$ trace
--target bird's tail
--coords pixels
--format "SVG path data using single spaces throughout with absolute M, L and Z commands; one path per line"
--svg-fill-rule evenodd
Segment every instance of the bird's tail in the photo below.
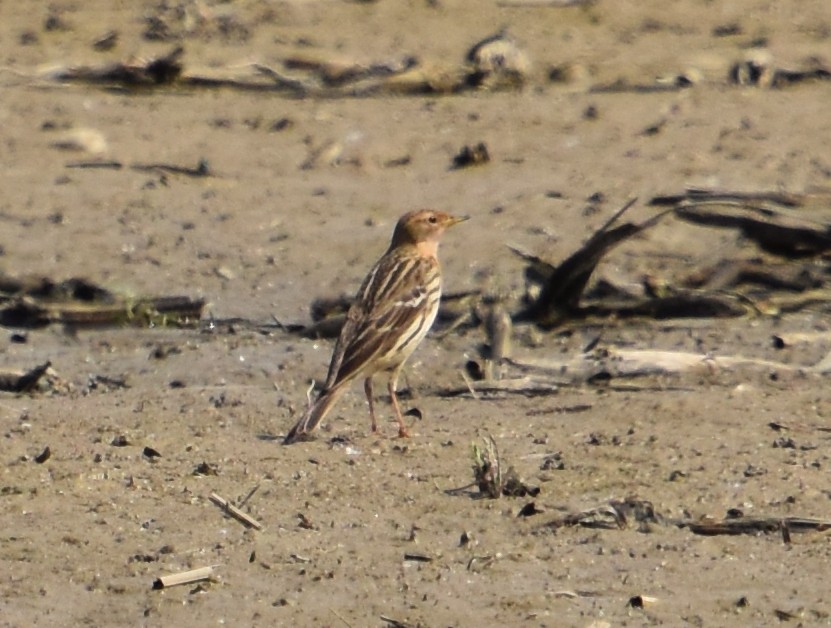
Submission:
M 343 386 L 338 386 L 322 392 L 314 404 L 309 407 L 295 424 L 284 437 L 283 444 L 288 445 L 306 439 L 309 433 L 315 430 L 345 389 Z

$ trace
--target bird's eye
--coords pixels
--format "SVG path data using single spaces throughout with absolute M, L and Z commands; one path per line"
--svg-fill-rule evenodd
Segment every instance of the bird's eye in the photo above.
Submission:
M 432 224 L 436 224 L 437 222 L 437 218 L 435 215 L 431 215 L 428 219 L 428 222 Z

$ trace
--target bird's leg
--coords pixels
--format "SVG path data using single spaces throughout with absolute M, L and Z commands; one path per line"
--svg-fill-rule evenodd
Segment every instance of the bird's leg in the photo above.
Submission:
M 371 422 L 371 430 L 374 434 L 378 431 L 374 408 L 372 381 L 372 376 L 365 378 L 364 384 L 364 388 L 368 403 Z
M 392 405 L 399 425 L 399 437 L 404 438 L 410 436 L 406 425 L 404 422 L 397 396 L 396 390 L 399 371 L 394 371 L 389 380 L 388 387 Z

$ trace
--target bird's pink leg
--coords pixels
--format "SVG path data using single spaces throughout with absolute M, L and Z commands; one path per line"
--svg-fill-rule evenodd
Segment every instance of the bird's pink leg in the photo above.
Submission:
M 388 389 L 390 395 L 391 401 L 399 426 L 399 437 L 402 438 L 409 437 L 409 433 L 406 425 L 404 422 L 402 414 L 398 400 L 396 390 L 397 386 L 398 370 L 389 378 Z

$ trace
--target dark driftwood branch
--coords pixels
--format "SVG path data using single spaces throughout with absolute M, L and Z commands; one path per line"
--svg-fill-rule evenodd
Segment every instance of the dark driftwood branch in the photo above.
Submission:
M 51 366 L 51 362 L 47 362 L 35 367 L 27 372 L 7 371 L 0 371 L 0 391 L 19 393 L 23 392 L 27 392 L 33 389 L 41 378 Z
M 569 318 L 580 314 L 580 300 L 591 276 L 601 259 L 612 249 L 620 243 L 654 225 L 668 212 L 663 212 L 640 224 L 625 223 L 612 228 L 613 223 L 637 201 L 633 199 L 617 212 L 579 249 L 551 271 L 545 281 L 541 294 L 531 305 L 513 317 L 514 322 L 533 322 L 547 327 L 554 326 Z
M 750 203 L 767 202 L 787 207 L 799 207 L 803 205 L 805 200 L 802 195 L 767 191 L 755 192 L 748 192 L 701 188 L 688 188 L 683 192 L 679 194 L 662 195 L 654 197 L 648 202 L 649 205 L 666 206 L 673 206 L 688 202 L 726 201 Z
M 725 201 L 687 203 L 677 207 L 674 211 L 678 217 L 692 223 L 740 230 L 744 237 L 754 241 L 762 249 L 770 253 L 793 259 L 817 256 L 831 250 L 831 230 L 828 225 L 817 225 L 797 216 L 786 217 L 780 212 L 748 203 L 729 203 Z
M 676 215 L 683 220 L 696 224 L 716 227 L 737 229 L 747 238 L 754 241 L 762 250 L 792 259 L 816 256 L 831 250 L 831 226 L 825 222 L 819 221 L 803 208 L 810 197 L 803 195 L 765 191 L 753 192 L 742 192 L 726 190 L 690 188 L 679 194 L 656 196 L 649 201 L 650 205 L 674 207 Z
M 148 325 L 193 325 L 201 318 L 204 300 L 181 296 L 168 296 L 128 300 L 84 279 L 75 278 L 57 282 L 45 277 L 21 278 L 0 275 L 0 325 L 15 328 L 40 328 L 55 323 L 76 327 L 127 325 L 141 326 Z
M 108 85 L 120 85 L 128 87 L 146 87 L 172 84 L 178 80 L 182 72 L 182 65 L 181 60 L 184 53 L 184 48 L 178 46 L 167 54 L 151 59 L 145 63 L 129 62 L 117 62 L 99 67 L 87 67 L 67 68 L 52 74 L 52 78 L 63 81 Z
M 163 163 L 139 164 L 134 164 L 130 166 L 132 170 L 143 171 L 154 171 L 175 174 L 180 174 L 193 177 L 205 177 L 212 176 L 207 160 L 203 158 L 199 160 L 195 167 L 181 166 Z
M 676 522 L 677 527 L 686 528 L 695 534 L 708 536 L 725 535 L 737 535 L 748 534 L 752 535 L 776 533 L 780 533 L 784 543 L 791 543 L 791 532 L 807 532 L 811 531 L 822 532 L 831 529 L 831 521 L 796 517 L 774 518 L 748 518 L 743 517 L 718 521 L 692 522 Z
M 779 291 L 795 293 L 803 293 L 810 290 L 821 289 L 824 284 L 824 278 L 819 268 L 808 265 L 788 263 L 769 263 L 759 259 L 724 259 L 708 267 L 697 269 L 679 282 L 683 287 L 694 289 L 705 289 L 713 291 L 733 290 L 745 286 L 759 287 L 771 291 Z

